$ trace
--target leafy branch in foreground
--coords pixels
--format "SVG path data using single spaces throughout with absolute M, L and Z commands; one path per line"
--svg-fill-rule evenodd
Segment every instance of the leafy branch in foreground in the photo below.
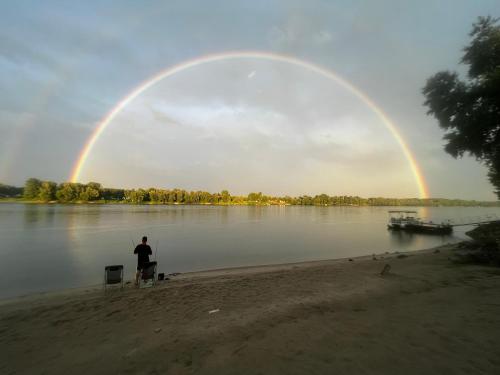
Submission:
M 442 71 L 429 78 L 422 92 L 426 99 L 425 104 L 429 109 L 428 113 L 433 115 L 439 121 L 439 126 L 446 131 L 444 138 L 447 142 L 444 150 L 456 158 L 467 152 L 485 164 L 489 170 L 488 177 L 495 189 L 496 194 L 500 199 L 500 30 L 499 19 L 488 17 L 479 17 L 470 34 L 472 39 L 469 45 L 464 48 L 464 53 L 461 62 L 468 66 L 468 81 L 462 81 L 456 72 Z

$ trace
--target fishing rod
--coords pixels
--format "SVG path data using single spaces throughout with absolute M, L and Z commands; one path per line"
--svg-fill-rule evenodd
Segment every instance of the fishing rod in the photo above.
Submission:
M 156 262 L 157 260 L 157 252 L 158 248 L 159 240 L 156 240 L 155 256 L 154 258 Z

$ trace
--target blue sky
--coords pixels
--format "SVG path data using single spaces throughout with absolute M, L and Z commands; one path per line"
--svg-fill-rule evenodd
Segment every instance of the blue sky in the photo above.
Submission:
M 428 77 L 441 69 L 464 71 L 458 63 L 472 24 L 480 15 L 500 16 L 499 1 L 393 1 L 163 1 L 13 2 L 3 7 L 0 18 L 0 182 L 20 185 L 30 176 L 59 181 L 66 180 L 82 146 L 97 123 L 117 102 L 141 82 L 169 66 L 206 54 L 235 50 L 257 50 L 290 55 L 333 70 L 371 97 L 392 119 L 415 154 L 425 176 L 432 196 L 478 199 L 495 199 L 484 168 L 473 159 L 454 160 L 442 150 L 442 133 L 433 118 L 426 116 L 421 89 Z M 115 119 L 98 143 L 82 174 L 83 182 L 94 179 L 107 185 L 134 187 L 156 186 L 216 190 L 227 188 L 233 193 L 245 193 L 255 189 L 270 194 L 357 194 L 365 196 L 417 196 L 417 191 L 406 161 L 391 136 L 367 108 L 345 90 L 306 71 L 283 64 L 252 60 L 207 64 L 172 77 L 143 94 Z

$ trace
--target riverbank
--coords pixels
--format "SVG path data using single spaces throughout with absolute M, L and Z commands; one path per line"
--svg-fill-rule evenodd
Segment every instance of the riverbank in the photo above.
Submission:
M 137 290 L 127 285 L 124 291 L 114 290 L 104 295 L 101 290 L 87 289 L 34 296 L 5 301 L 0 304 L 0 373 L 5 374 L 89 374 L 119 373 L 176 374 L 339 373 L 422 374 L 453 373 L 490 374 L 500 372 L 497 349 L 500 344 L 500 272 L 498 268 L 453 264 L 448 260 L 456 246 L 448 245 L 441 248 L 402 254 L 384 254 L 371 257 L 223 270 L 181 275 L 154 288 Z M 392 268 L 384 277 L 379 274 L 387 263 Z
M 102 199 L 96 200 L 75 200 L 69 201 L 47 200 L 42 200 L 6 197 L 0 197 L 0 203 L 16 203 L 34 205 L 124 205 L 147 206 L 303 206 L 326 207 L 417 207 L 425 208 L 430 207 L 500 207 L 500 201 L 473 201 L 446 199 L 439 198 L 433 199 L 403 199 L 389 198 L 381 198 L 385 202 L 359 203 L 315 203 L 311 201 L 306 203 L 291 203 L 283 200 L 263 201 L 236 201 L 226 202 L 222 201 L 218 202 L 175 202 L 149 201 L 134 202 L 123 200 L 106 200 Z

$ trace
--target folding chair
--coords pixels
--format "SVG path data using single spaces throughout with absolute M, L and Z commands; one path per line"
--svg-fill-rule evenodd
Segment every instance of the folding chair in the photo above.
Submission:
M 123 273 L 124 271 L 124 266 L 122 265 L 111 265 L 105 267 L 104 282 L 104 291 L 106 291 L 106 289 L 107 285 L 116 284 L 121 284 L 119 289 L 123 289 L 124 283 Z
M 156 283 L 156 275 L 157 263 L 158 262 L 154 261 L 153 262 L 149 262 L 144 264 L 142 269 L 139 288 L 140 286 L 141 288 L 141 280 L 144 286 L 145 283 L 149 285 L 148 281 L 152 281 L 150 286 L 154 286 Z

